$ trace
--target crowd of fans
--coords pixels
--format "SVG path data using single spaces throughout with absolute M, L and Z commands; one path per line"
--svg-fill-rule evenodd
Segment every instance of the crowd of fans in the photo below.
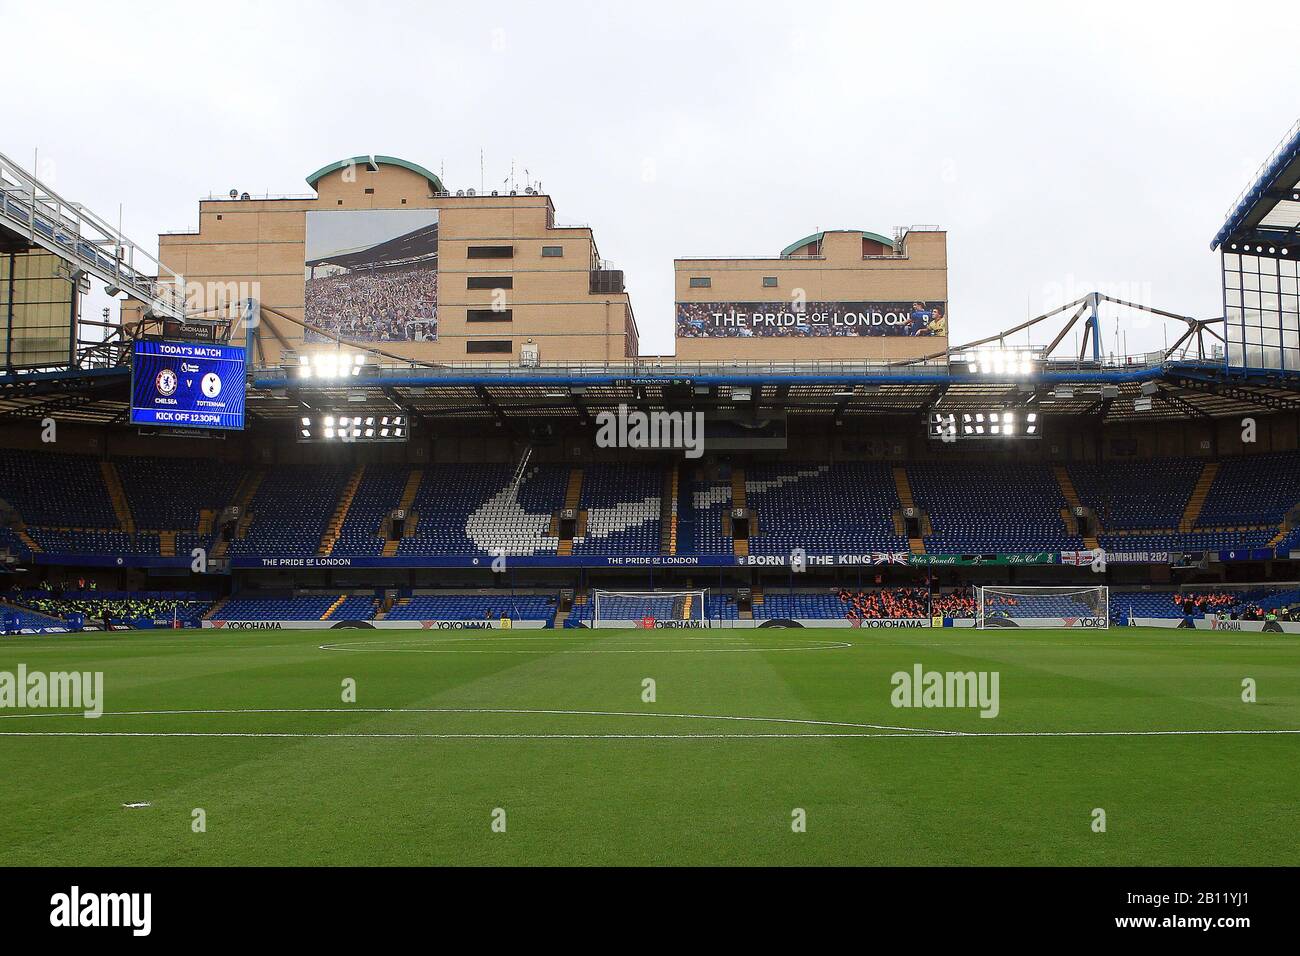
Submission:
M 932 602 L 933 614 L 941 616 L 956 619 L 976 617 L 976 606 L 973 588 L 965 586 L 954 589 L 946 594 L 942 593 L 934 595 Z
M 1179 593 L 1172 595 L 1173 604 L 1186 615 L 1202 614 L 1208 617 L 1217 617 L 1228 620 L 1257 621 L 1276 620 L 1289 621 L 1300 618 L 1300 614 L 1293 613 L 1293 608 L 1284 606 L 1266 611 L 1256 604 L 1243 601 L 1239 594 L 1232 592 Z
M 435 266 L 392 270 L 359 271 L 307 280 L 305 288 L 306 320 L 313 325 L 348 339 L 379 341 L 404 341 L 437 340 L 437 274 Z
M 841 602 L 847 605 L 846 616 L 850 620 L 895 618 L 928 618 L 930 596 L 929 589 L 922 587 L 894 587 L 867 591 L 851 591 L 847 589 L 839 589 L 838 596 Z
M 909 618 L 926 618 L 933 615 L 956 619 L 975 618 L 977 610 L 974 589 L 969 586 L 958 587 L 946 592 L 933 591 L 923 586 L 906 586 L 862 591 L 853 591 L 843 588 L 838 591 L 838 598 L 849 607 L 845 615 L 850 619 Z M 989 595 L 986 611 L 1010 608 L 1017 604 L 1017 599 L 1010 595 Z
M 87 623 L 131 624 L 137 621 L 176 621 L 181 624 L 192 623 L 199 616 L 206 605 L 202 602 L 150 597 L 107 596 L 103 597 L 73 596 L 97 591 L 96 582 L 83 580 L 78 582 L 42 582 L 34 592 L 14 586 L 8 598 L 12 604 L 49 616 L 66 620 L 77 614 L 83 615 Z

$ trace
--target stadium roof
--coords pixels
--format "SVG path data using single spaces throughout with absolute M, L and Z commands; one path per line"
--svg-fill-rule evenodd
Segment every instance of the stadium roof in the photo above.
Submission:
M 1247 243 L 1270 243 L 1276 249 L 1286 248 L 1290 256 L 1300 256 L 1300 191 L 1300 121 L 1297 121 L 1262 166 L 1256 178 L 1238 198 L 1229 212 L 1225 223 L 1211 243 L 1211 249 Z
M 877 416 L 922 416 L 925 412 L 1020 408 L 1054 418 L 1092 419 L 1096 424 L 1213 419 L 1300 410 L 1300 374 L 1260 370 L 1227 370 L 1220 361 L 1169 361 L 1150 364 L 1101 365 L 1087 362 L 1054 362 L 1029 377 L 974 375 L 942 362 L 904 367 L 852 365 L 783 366 L 719 366 L 641 362 L 624 366 L 523 368 L 367 366 L 364 375 L 329 384 L 298 381 L 288 369 L 272 368 L 253 371 L 247 402 L 249 428 L 278 427 L 309 409 L 357 414 L 390 414 L 399 408 L 432 422 L 448 419 L 528 423 L 547 419 L 581 421 L 619 405 L 783 413 L 810 419 L 866 421 Z M 62 422 L 127 426 L 130 370 L 121 368 L 0 375 L 0 423 L 53 417 Z M 1134 404 L 1157 382 L 1150 409 L 1138 411 Z
M 324 166 L 308 176 L 306 181 L 314 190 L 319 180 L 328 174 L 352 166 L 364 166 L 372 171 L 376 170 L 379 165 L 391 165 L 407 169 L 426 178 L 432 192 L 437 193 L 445 191 L 442 183 L 438 176 L 422 166 L 400 158 L 381 155 L 360 155 Z

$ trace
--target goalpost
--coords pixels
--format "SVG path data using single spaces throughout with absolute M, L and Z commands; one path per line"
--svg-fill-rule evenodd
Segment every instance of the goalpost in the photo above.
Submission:
M 593 593 L 594 606 L 592 628 L 609 627 L 700 628 L 711 626 L 705 615 L 705 590 L 657 591 L 614 591 L 595 589 Z
M 1108 587 L 1050 586 L 1037 587 L 1019 586 L 977 586 L 975 590 L 976 624 L 978 628 L 1001 627 L 1041 628 L 1048 627 L 1090 628 L 1109 629 L 1109 608 Z

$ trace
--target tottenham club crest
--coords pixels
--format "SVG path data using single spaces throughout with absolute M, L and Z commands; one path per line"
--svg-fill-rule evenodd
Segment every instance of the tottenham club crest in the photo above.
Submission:
M 221 379 L 216 373 L 210 372 L 205 374 L 201 382 L 201 387 L 205 396 L 210 399 L 216 398 L 220 394 L 222 387 Z
M 178 379 L 176 373 L 171 369 L 163 369 L 157 375 L 155 381 L 156 388 L 159 394 L 163 396 L 171 396 L 176 392 L 178 384 Z

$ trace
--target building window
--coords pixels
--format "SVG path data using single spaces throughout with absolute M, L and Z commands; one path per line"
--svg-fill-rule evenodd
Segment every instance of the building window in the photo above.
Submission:
M 764 276 L 762 279 L 762 286 L 765 288 L 776 288 L 778 285 L 778 278 L 775 276 Z
M 511 354 L 513 350 L 511 340 L 473 340 L 466 343 L 467 354 L 497 353 Z
M 563 246 L 551 245 L 542 247 L 542 257 L 563 257 Z
M 467 309 L 467 322 L 512 322 L 512 309 L 497 310 L 493 309 Z
M 513 276 L 468 276 L 466 280 L 466 289 L 471 290 L 513 289 Z
M 370 187 L 366 187 L 364 190 L 364 193 L 370 195 L 374 195 L 374 188 Z
M 513 259 L 513 246 L 508 245 L 504 246 L 468 246 L 467 257 L 471 259 Z
M 1296 261 L 1246 253 L 1225 252 L 1222 256 L 1228 365 L 1294 370 L 1300 367 L 1300 272 Z
M 711 277 L 703 276 L 704 277 L 697 276 L 689 278 L 689 288 L 711 288 Z

